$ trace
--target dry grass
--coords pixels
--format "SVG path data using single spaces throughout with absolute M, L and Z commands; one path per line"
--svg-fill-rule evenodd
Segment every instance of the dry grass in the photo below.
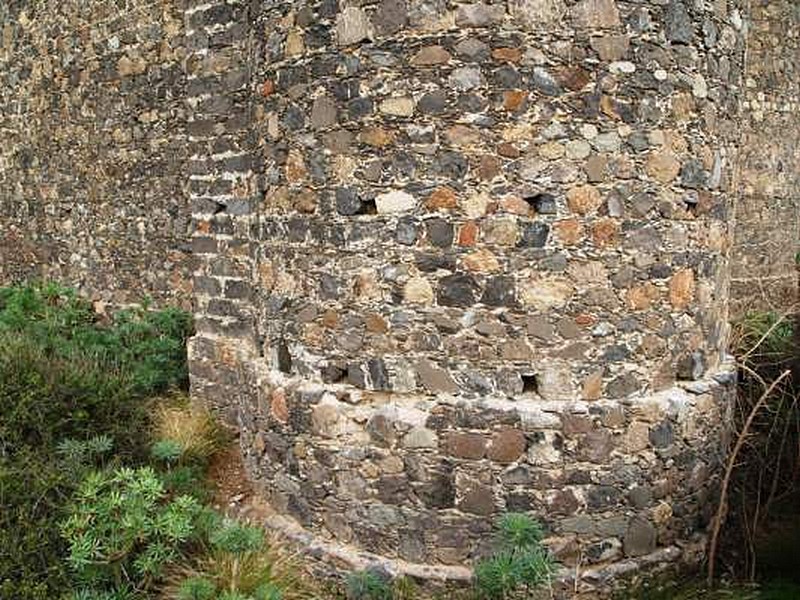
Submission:
M 180 403 L 171 402 L 162 404 L 155 409 L 153 421 L 153 435 L 155 440 L 168 440 L 178 443 L 182 449 L 184 457 L 194 460 L 205 461 L 221 449 L 225 441 L 224 432 L 207 409 L 192 402 Z
M 218 590 L 235 590 L 245 595 L 252 594 L 260 585 L 271 584 L 280 590 L 282 600 L 331 600 L 330 593 L 323 591 L 298 554 L 291 552 L 276 535 L 269 536 L 261 550 L 246 553 L 238 558 L 231 553 L 213 552 L 203 555 L 191 564 L 178 567 L 169 574 L 159 596 L 165 600 L 177 600 L 180 584 L 189 577 L 202 577 L 214 583 Z

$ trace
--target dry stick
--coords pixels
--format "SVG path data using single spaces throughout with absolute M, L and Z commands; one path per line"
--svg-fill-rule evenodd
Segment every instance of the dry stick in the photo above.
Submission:
M 779 448 L 778 456 L 775 460 L 775 468 L 770 489 L 770 493 L 766 501 L 763 514 L 768 515 L 772 504 L 777 494 L 779 478 L 781 471 L 781 463 L 785 449 L 786 444 L 789 437 L 789 428 L 792 423 L 790 418 L 787 418 L 783 431 Z M 792 412 L 796 410 L 797 402 L 797 398 L 794 398 L 791 407 L 788 412 Z
M 747 359 L 772 333 L 773 331 L 787 319 L 788 313 L 785 312 L 779 316 L 779 317 L 760 338 L 741 358 L 740 360 L 743 361 Z M 794 309 L 793 305 L 790 310 Z
M 770 385 L 764 392 L 750 412 L 744 425 L 736 440 L 733 450 L 728 460 L 723 478 L 718 509 L 713 521 L 711 542 L 710 540 L 707 580 L 709 586 L 713 585 L 717 545 L 723 518 L 726 511 L 728 487 L 737 456 L 743 445 L 748 432 L 757 413 L 778 384 L 792 372 L 787 369 L 776 379 Z

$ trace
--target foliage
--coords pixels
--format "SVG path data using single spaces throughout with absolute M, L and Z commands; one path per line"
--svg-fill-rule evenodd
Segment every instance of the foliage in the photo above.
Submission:
M 188 593 L 203 594 L 213 588 L 213 598 L 242 598 L 246 600 L 312 600 L 320 597 L 313 581 L 305 575 L 302 567 L 294 556 L 287 553 L 277 540 L 271 542 L 266 539 L 262 529 L 217 516 L 208 523 L 208 547 L 206 552 L 197 556 L 189 563 L 175 568 L 169 577 L 170 581 L 162 591 L 165 597 L 182 599 L 191 597 Z
M 385 573 L 377 571 L 373 569 L 366 569 L 349 574 L 347 579 L 346 586 L 348 600 L 392 600 L 392 588 L 388 577 Z
M 88 476 L 79 488 L 69 516 L 61 526 L 69 551 L 68 562 L 79 580 L 95 589 L 116 588 L 127 585 L 137 590 L 146 589 L 162 575 L 167 564 L 179 559 L 181 552 L 196 532 L 195 522 L 201 508 L 194 498 L 185 495 L 169 500 L 160 479 L 150 467 L 136 469 L 124 468 L 96 472 Z
M 734 336 L 733 343 L 734 351 L 740 356 L 756 359 L 757 364 L 777 362 L 785 362 L 795 356 L 797 351 L 794 347 L 792 320 L 785 315 L 781 315 L 772 311 L 754 311 L 748 313 L 737 321 L 734 326 Z
M 479 562 L 475 568 L 475 585 L 478 596 L 485 599 L 511 598 L 515 592 L 522 590 L 528 591 L 550 582 L 554 572 L 554 564 L 546 549 L 542 547 L 543 530 L 538 522 L 527 515 L 520 513 L 508 513 L 502 517 L 498 525 L 498 534 L 495 553 Z
M 89 470 L 122 461 L 139 461 L 145 456 L 148 422 L 148 405 L 143 396 L 171 386 L 185 384 L 187 370 L 184 343 L 190 330 L 188 314 L 173 310 L 155 312 L 137 308 L 113 317 L 110 322 L 100 323 L 90 304 L 70 290 L 53 285 L 0 288 L 0 597 L 18 600 L 47 600 L 57 597 L 68 585 L 69 574 L 62 559 L 66 551 L 64 541 L 60 538 L 57 523 L 70 495 Z
M 502 516 L 499 522 L 499 542 L 503 550 L 514 550 L 538 547 L 544 537 L 544 531 L 539 522 L 535 520 L 523 513 L 517 513 L 511 512 Z
M 184 385 L 188 377 L 185 355 L 185 341 L 191 333 L 191 316 L 183 310 L 169 308 L 159 311 L 150 311 L 144 306 L 116 312 L 110 325 L 100 326 L 90 303 L 72 290 L 53 284 L 0 289 L 0 333 L 20 333 L 32 340 L 51 358 L 63 360 L 94 360 L 115 371 L 120 370 L 127 372 L 134 393 L 151 394 L 172 385 Z
M 167 440 L 159 440 L 152 445 L 151 450 L 151 456 L 156 460 L 171 465 L 178 462 L 183 453 L 183 449 L 179 443 L 173 440 Z
M 201 576 L 187 577 L 180 585 L 178 589 L 177 596 L 177 600 L 214 600 L 217 594 L 216 586 L 209 580 Z
M 776 577 L 798 578 L 797 571 L 791 559 L 798 548 L 799 535 L 791 533 L 800 516 L 800 453 L 796 452 L 800 445 L 800 333 L 800 314 L 779 314 L 773 311 L 752 311 L 733 323 L 731 348 L 736 357 L 739 372 L 738 391 L 733 413 L 733 433 L 740 449 L 732 464 L 733 470 L 727 488 L 726 518 L 720 521 L 719 561 L 722 571 L 728 571 L 747 581 Z

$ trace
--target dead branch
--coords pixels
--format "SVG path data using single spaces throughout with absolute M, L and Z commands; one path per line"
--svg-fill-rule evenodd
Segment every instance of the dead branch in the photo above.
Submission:
M 707 582 L 709 586 L 713 584 L 717 549 L 719 534 L 724 517 L 727 511 L 727 495 L 731 477 L 739 453 L 745 442 L 746 437 L 757 414 L 780 382 L 791 374 L 791 370 L 786 370 L 767 387 L 762 395 L 752 408 L 742 429 L 739 433 L 730 456 L 727 462 L 720 493 L 719 505 L 713 521 L 712 532 L 709 549 L 709 556 L 707 578 Z

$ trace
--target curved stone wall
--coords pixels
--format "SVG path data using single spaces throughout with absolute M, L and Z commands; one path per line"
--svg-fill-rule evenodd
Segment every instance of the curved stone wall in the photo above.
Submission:
M 258 33 L 244 54 L 254 57 L 249 147 L 254 159 L 251 202 L 234 235 L 215 238 L 246 274 L 246 307 L 233 299 L 208 305 L 219 323 L 243 325 L 247 349 L 197 341 L 198 362 L 228 362 L 230 378 L 246 378 L 253 391 L 222 402 L 239 422 L 248 467 L 278 512 L 291 516 L 320 539 L 414 565 L 468 565 L 486 549 L 493 518 L 507 511 L 529 511 L 549 526 L 551 545 L 564 564 L 588 567 L 669 554 L 701 539 L 714 499 L 719 461 L 726 448 L 727 376 L 720 354 L 726 343 L 729 216 L 744 44 L 741 16 L 734 3 L 713 3 L 705 10 L 682 3 L 532 0 L 471 4 L 424 0 L 404 3 L 264 2 L 247 17 Z
M 528 511 L 546 524 L 552 551 L 589 589 L 642 566 L 697 557 L 716 494 L 720 461 L 727 447 L 731 371 L 725 360 L 729 295 L 743 299 L 753 277 L 776 282 L 777 297 L 787 298 L 795 280 L 791 263 L 796 244 L 796 83 L 797 9 L 791 1 L 746 3 L 732 0 L 514 0 L 469 3 L 449 0 L 236 0 L 128 2 L 128 10 L 110 15 L 107 3 L 13 1 L 0 7 L 1 125 L 12 141 L 0 151 L 0 280 L 57 274 L 120 303 L 143 291 L 194 303 L 197 331 L 190 348 L 193 394 L 219 408 L 239 428 L 248 471 L 283 519 L 312 551 L 354 564 L 379 559 L 397 571 L 462 579 L 487 547 L 493 519 L 507 511 Z M 737 237 L 734 268 L 728 266 L 735 221 Z M 182 232 L 193 230 L 191 252 Z

